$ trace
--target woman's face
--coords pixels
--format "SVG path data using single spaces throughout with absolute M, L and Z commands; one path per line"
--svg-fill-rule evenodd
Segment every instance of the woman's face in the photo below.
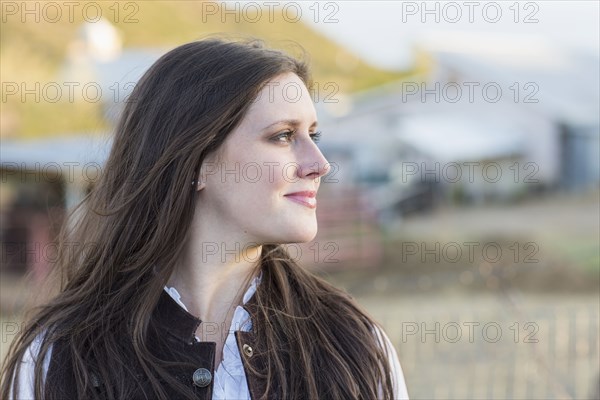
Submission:
M 317 128 L 316 112 L 307 88 L 298 76 L 288 72 L 275 78 L 267 84 L 253 103 L 238 127 L 228 137 L 220 150 L 220 158 L 210 157 L 205 160 L 202 179 L 206 184 L 201 190 L 198 197 L 200 218 L 204 215 L 210 215 L 209 221 L 216 223 L 221 234 L 237 238 L 242 241 L 261 244 L 274 243 L 299 243 L 313 240 L 317 232 L 315 195 L 319 187 L 321 177 L 329 171 L 329 164 L 315 143 Z

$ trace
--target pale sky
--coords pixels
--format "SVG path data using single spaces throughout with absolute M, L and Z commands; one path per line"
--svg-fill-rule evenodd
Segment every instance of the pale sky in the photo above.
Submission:
M 600 30 L 599 26 L 600 2 L 595 0 L 585 1 L 544 1 L 454 1 L 427 1 L 426 5 L 429 15 L 423 12 L 422 1 L 376 1 L 296 2 L 303 7 L 302 20 L 371 63 L 380 67 L 394 69 L 410 65 L 411 45 L 426 38 L 447 38 L 449 34 L 464 33 L 478 38 L 482 34 L 494 33 L 505 36 L 510 44 L 512 40 L 516 45 L 520 45 L 523 38 L 532 43 L 542 41 L 570 48 L 575 48 L 598 57 Z

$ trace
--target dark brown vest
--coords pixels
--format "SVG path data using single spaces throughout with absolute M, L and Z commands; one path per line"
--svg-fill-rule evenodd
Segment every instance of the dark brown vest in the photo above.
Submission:
M 190 362 L 190 366 L 168 367 L 169 374 L 183 384 L 188 385 L 198 399 L 208 400 L 212 398 L 215 372 L 214 365 L 216 346 L 215 342 L 196 342 L 194 334 L 202 321 L 182 309 L 169 294 L 162 290 L 158 304 L 152 315 L 148 337 L 148 345 L 154 356 L 161 360 L 172 362 Z M 252 318 L 253 328 L 251 332 L 236 331 L 235 335 L 246 375 L 251 399 L 256 400 L 265 392 L 267 381 L 263 378 L 266 366 L 265 350 L 257 340 L 256 327 L 257 318 L 255 298 L 254 296 L 243 306 Z M 76 392 L 75 379 L 68 347 L 65 342 L 57 341 L 53 346 L 51 358 L 46 380 L 46 393 L 53 392 L 56 398 L 65 399 L 76 399 L 80 397 Z M 151 399 L 156 398 L 149 383 L 143 384 L 145 377 L 137 363 L 132 361 L 132 368 L 141 383 L 138 390 L 132 399 Z M 95 390 L 102 396 L 107 389 L 101 379 L 94 379 Z M 163 385 L 171 400 L 178 397 L 173 388 Z M 124 345 L 123 352 L 131 352 L 131 348 Z M 251 374 L 250 366 L 257 370 L 257 374 Z

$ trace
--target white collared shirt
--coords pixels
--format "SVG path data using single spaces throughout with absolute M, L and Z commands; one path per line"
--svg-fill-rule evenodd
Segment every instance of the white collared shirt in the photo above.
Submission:
M 247 332 L 251 330 L 252 324 L 249 315 L 243 307 L 239 305 L 235 309 L 229 331 L 223 349 L 223 357 L 215 373 L 213 387 L 212 400 L 230 399 L 250 399 L 250 395 L 242 362 L 235 337 L 235 331 L 238 330 Z M 260 281 L 261 275 L 254 278 L 244 295 L 242 301 L 244 305 L 252 296 L 255 293 L 257 285 Z M 187 307 L 182 303 L 180 295 L 175 288 L 165 286 L 165 290 L 184 310 L 188 311 Z

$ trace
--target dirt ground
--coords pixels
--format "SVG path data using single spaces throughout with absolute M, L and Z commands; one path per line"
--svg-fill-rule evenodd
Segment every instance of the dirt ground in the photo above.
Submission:
M 411 217 L 395 223 L 388 233 L 385 260 L 382 265 L 348 272 L 327 273 L 330 280 L 348 290 L 386 329 L 399 354 L 411 399 L 597 399 L 600 371 L 599 342 L 600 287 L 600 211 L 598 190 L 582 195 L 574 196 L 565 194 L 543 199 L 531 199 L 520 204 L 459 208 L 442 208 L 431 214 Z M 463 243 L 479 243 L 478 250 L 489 244 L 489 248 L 500 249 L 505 256 L 497 258 L 474 250 L 472 260 L 466 255 L 468 248 Z M 466 253 L 460 258 L 455 257 L 457 248 Z

